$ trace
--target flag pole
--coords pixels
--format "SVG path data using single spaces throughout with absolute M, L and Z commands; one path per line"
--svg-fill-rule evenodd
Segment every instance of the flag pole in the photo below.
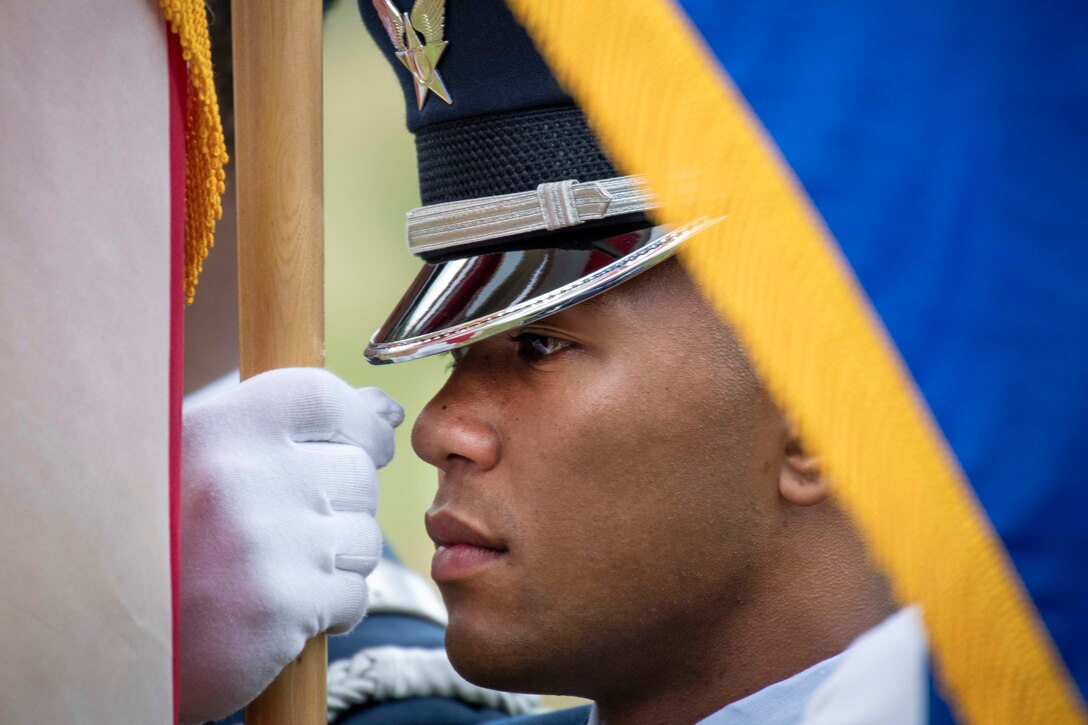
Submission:
M 322 4 L 313 0 L 232 0 L 233 56 L 238 224 L 240 367 L 243 379 L 275 367 L 324 366 L 322 116 Z M 315 725 L 326 722 L 327 645 L 323 634 L 309 641 L 302 652 L 246 710 L 246 725 Z

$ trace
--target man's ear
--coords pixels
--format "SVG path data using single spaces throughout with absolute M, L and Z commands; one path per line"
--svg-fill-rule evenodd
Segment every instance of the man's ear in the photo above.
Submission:
M 787 444 L 779 479 L 779 493 L 784 499 L 798 506 L 811 506 L 826 500 L 830 494 L 830 487 L 828 482 L 821 474 L 819 462 L 815 457 L 808 454 L 796 436 L 791 437 Z

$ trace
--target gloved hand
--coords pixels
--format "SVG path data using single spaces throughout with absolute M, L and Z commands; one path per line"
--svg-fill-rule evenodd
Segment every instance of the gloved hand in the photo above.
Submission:
M 380 559 L 381 537 L 374 517 L 378 496 L 377 469 L 387 464 L 393 456 L 393 428 L 403 420 L 403 409 L 377 388 L 353 389 L 330 373 L 312 367 L 265 372 L 184 412 L 181 495 L 180 648 L 181 721 L 197 722 L 226 716 L 255 698 L 284 666 L 299 654 L 306 640 L 323 631 L 348 632 L 364 617 L 367 601 L 366 577 Z

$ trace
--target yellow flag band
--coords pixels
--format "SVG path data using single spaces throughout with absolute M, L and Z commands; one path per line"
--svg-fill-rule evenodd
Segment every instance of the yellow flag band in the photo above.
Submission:
M 187 301 L 192 302 L 203 262 L 214 243 L 214 228 L 222 213 L 221 196 L 225 188 L 225 166 L 227 157 L 217 97 L 213 81 L 211 54 L 206 8 L 203 0 L 160 0 L 160 5 L 171 31 L 177 35 L 188 67 L 189 84 L 185 114 L 186 139 L 185 225 L 186 255 L 185 289 Z
M 662 223 L 679 224 L 701 216 L 726 218 L 689 244 L 682 259 L 721 315 L 736 329 L 776 401 L 794 415 L 803 436 L 819 453 L 844 505 L 903 601 L 922 603 L 940 680 L 957 714 L 974 723 L 1052 723 L 1085 721 L 1085 706 L 1004 549 L 891 342 L 817 212 L 762 127 L 678 7 L 665 0 L 507 0 L 510 7 L 528 29 L 552 69 L 578 100 L 610 156 L 622 172 L 643 174 L 660 202 Z

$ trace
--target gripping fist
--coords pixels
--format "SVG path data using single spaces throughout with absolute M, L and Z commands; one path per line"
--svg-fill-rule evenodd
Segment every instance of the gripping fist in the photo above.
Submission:
M 306 640 L 321 632 L 343 633 L 361 621 L 367 605 L 366 577 L 379 561 L 382 540 L 374 517 L 378 496 L 377 469 L 387 464 L 393 456 L 393 428 L 403 420 L 403 409 L 375 387 L 355 390 L 324 369 L 300 368 L 269 371 L 184 412 L 181 499 L 180 673 L 182 722 L 220 718 L 251 701 L 302 648 Z

